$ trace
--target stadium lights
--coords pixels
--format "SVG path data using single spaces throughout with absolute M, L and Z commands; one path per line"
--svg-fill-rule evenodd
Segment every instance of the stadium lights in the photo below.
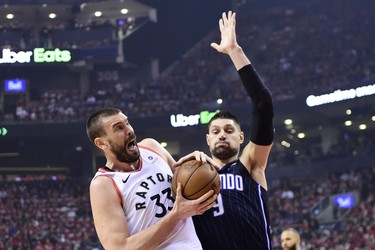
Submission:
M 371 120 L 374 121 L 375 121 L 375 116 L 372 116 Z
M 284 122 L 285 125 L 291 125 L 293 123 L 292 119 L 286 119 Z
M 97 17 L 98 17 L 102 16 L 102 12 L 101 11 L 97 11 L 93 14 Z
M 365 130 L 367 127 L 367 125 L 365 124 L 360 124 L 359 127 L 360 130 Z
M 128 13 L 128 9 L 124 8 L 122 10 L 121 8 L 121 13 L 125 15 L 126 14 Z
M 49 16 L 50 19 L 52 19 L 56 18 L 56 14 L 54 13 L 50 13 Z
M 352 125 L 352 121 L 351 120 L 347 120 L 346 122 L 345 120 L 345 124 L 344 122 L 345 126 L 347 126 L 347 127 Z
M 351 109 L 347 109 L 346 112 L 347 115 L 351 115 L 352 113 Z
M 14 17 L 14 15 L 10 13 L 6 15 L 6 18 L 9 19 L 13 19 Z
M 297 135 L 299 139 L 305 138 L 305 133 L 298 133 L 298 135 Z
M 289 145 L 291 144 L 285 141 L 283 141 L 282 140 L 281 145 L 285 147 L 290 148 L 291 145 Z
M 160 143 L 162 147 L 166 148 L 168 144 L 166 143 L 168 142 L 162 142 Z

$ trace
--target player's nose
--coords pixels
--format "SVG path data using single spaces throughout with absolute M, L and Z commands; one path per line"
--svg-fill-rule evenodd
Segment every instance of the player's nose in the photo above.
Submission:
M 221 130 L 223 131 L 220 131 L 219 136 L 220 139 L 225 139 L 226 138 L 226 134 L 225 131 Z

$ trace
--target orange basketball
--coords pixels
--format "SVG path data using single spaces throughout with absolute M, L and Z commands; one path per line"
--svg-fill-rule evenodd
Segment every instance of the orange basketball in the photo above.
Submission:
M 176 170 L 172 179 L 172 186 L 173 192 L 176 196 L 177 184 L 180 181 L 182 189 L 182 195 L 187 199 L 191 200 L 199 198 L 210 190 L 214 190 L 214 193 L 217 194 L 220 192 L 220 179 L 219 175 L 217 171 L 213 166 L 208 163 L 203 163 L 199 161 L 194 160 L 190 160 L 185 162 Z

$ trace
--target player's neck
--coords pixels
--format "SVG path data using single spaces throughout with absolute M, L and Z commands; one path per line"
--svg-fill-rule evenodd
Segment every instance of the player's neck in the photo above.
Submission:
M 106 167 L 107 167 L 116 172 L 129 172 L 134 171 L 138 169 L 139 169 L 140 165 L 140 159 L 137 160 L 137 161 L 133 163 L 121 162 L 118 161 L 114 162 L 108 162 L 107 160 Z
M 232 157 L 227 159 L 223 159 L 213 158 L 216 164 L 219 168 L 220 169 L 222 168 L 227 164 L 236 160 L 237 160 L 237 155 L 236 157 Z

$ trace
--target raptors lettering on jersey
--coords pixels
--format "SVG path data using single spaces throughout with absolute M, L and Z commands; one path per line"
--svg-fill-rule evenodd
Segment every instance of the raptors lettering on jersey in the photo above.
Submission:
M 171 183 L 172 179 L 171 175 L 167 174 L 159 173 L 154 174 L 156 175 L 150 176 L 149 176 L 141 182 L 136 190 L 136 194 L 137 200 L 135 205 L 135 209 L 137 210 L 146 208 L 146 199 L 148 195 L 148 192 L 152 189 L 151 186 L 156 185 L 159 183 L 163 182 L 167 182 Z M 167 197 L 171 199 L 174 203 L 174 199 L 171 193 L 170 194 L 170 189 L 165 189 L 164 193 L 167 193 Z M 156 195 L 157 196 L 153 195 L 150 199 L 156 199 L 160 196 Z M 168 211 L 172 209 L 173 203 L 172 206 L 168 206 Z M 157 217 L 161 215 L 156 215 Z

